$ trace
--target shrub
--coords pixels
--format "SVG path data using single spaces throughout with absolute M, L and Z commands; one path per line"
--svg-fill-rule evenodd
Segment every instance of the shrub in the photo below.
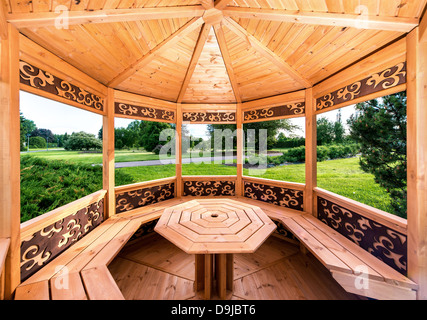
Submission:
M 349 145 L 333 145 L 317 146 L 317 161 L 321 162 L 330 159 L 334 159 L 352 157 L 356 156 L 360 149 L 357 144 L 351 144 Z M 281 161 L 294 162 L 305 162 L 305 146 L 299 146 L 301 147 L 292 148 L 285 151 L 282 157 Z
M 29 144 L 30 148 L 46 148 L 46 141 L 43 137 L 37 136 L 35 137 L 30 137 L 29 140 Z

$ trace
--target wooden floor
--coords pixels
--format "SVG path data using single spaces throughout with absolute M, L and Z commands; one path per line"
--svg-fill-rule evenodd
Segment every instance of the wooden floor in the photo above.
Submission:
M 342 300 L 357 299 L 357 297 L 344 291 L 341 286 L 337 284 L 330 274 L 313 256 L 302 254 L 297 246 L 272 235 L 254 254 L 236 254 L 234 264 L 234 292 L 230 299 L 269 300 Z M 173 300 L 196 299 L 193 288 L 194 276 L 194 256 L 187 254 L 156 233 L 152 233 L 125 246 L 109 267 L 112 274 L 124 296 L 128 300 Z

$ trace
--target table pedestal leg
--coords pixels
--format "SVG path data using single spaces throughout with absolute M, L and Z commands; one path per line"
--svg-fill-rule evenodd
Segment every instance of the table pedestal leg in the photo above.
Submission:
M 203 291 L 203 297 L 207 300 L 211 298 L 211 294 L 213 287 L 213 280 L 215 275 L 216 281 L 216 288 L 220 299 L 224 300 L 227 296 L 227 290 L 233 291 L 233 273 L 234 267 L 233 254 L 197 254 L 195 257 L 195 278 L 194 289 L 196 292 Z

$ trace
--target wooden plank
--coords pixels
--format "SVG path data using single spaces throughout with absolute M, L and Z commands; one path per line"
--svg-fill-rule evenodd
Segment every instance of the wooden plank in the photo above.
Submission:
M 419 27 L 419 41 L 420 43 L 427 42 L 427 16 L 424 12 L 424 15 L 420 22 Z
M 425 231 L 427 228 L 427 219 L 426 215 L 427 209 L 427 174 L 426 170 L 427 148 L 427 143 L 426 139 L 427 133 L 426 125 L 427 113 L 426 107 L 427 99 L 427 41 L 420 42 L 420 30 L 417 28 L 407 36 L 407 61 L 408 73 L 407 77 L 408 81 L 407 94 L 407 155 L 408 159 L 407 174 L 407 208 L 408 230 L 408 276 L 419 285 L 419 290 L 417 294 L 417 299 L 423 300 L 427 299 L 427 235 Z
M 289 229 L 306 247 L 326 268 L 340 271 L 346 273 L 352 273 L 352 270 L 344 263 L 339 259 L 326 247 L 322 244 L 315 238 L 308 233 L 308 232 L 292 219 L 288 219 L 283 221 Z
M 75 272 L 73 273 L 68 273 L 54 278 L 50 280 L 51 296 L 51 300 L 87 300 L 86 293 L 79 272 Z
M 22 285 L 17 287 L 15 291 L 15 295 L 14 299 L 17 300 L 50 300 L 49 289 L 49 284 L 47 280 L 39 282 L 38 282 L 27 285 Z
M 203 18 L 193 18 L 181 28 L 170 36 L 160 44 L 148 53 L 139 59 L 129 67 L 123 71 L 108 83 L 109 87 L 114 87 L 118 85 L 124 81 L 133 74 L 142 68 L 150 62 L 179 42 L 183 38 L 198 28 L 203 24 Z
M 320 25 L 344 27 L 349 27 L 361 29 L 383 30 L 394 31 L 405 33 L 410 31 L 418 25 L 418 19 L 414 18 L 399 17 L 373 16 L 359 15 L 351 14 L 311 12 L 305 11 L 294 11 L 271 9 L 248 8 L 236 7 L 228 7 L 222 11 L 226 17 L 257 19 L 263 19 L 273 21 L 296 23 L 308 25 Z
M 106 266 L 98 266 L 90 269 L 83 270 L 81 274 L 86 291 L 89 299 L 92 300 L 125 300 L 115 281 Z
M 237 103 L 236 118 L 237 142 L 237 168 L 236 177 L 235 192 L 236 196 L 244 196 L 243 177 L 244 152 L 244 146 L 245 142 L 244 139 L 243 122 L 243 118 L 242 103 Z
M 200 3 L 205 10 L 208 10 L 214 8 L 215 4 L 214 5 L 214 0 L 199 0 Z
M 363 296 L 369 297 L 374 299 L 383 300 L 416 300 L 416 291 L 410 289 L 398 287 L 392 285 L 388 283 L 382 281 L 370 280 L 364 283 L 362 278 L 342 272 L 334 271 L 332 273 L 333 278 L 348 292 Z
M 177 103 L 176 117 L 176 121 L 175 154 L 175 174 L 176 176 L 175 195 L 176 198 L 181 198 L 183 194 L 182 168 L 182 126 L 183 118 L 182 105 L 179 103 Z
M 14 290 L 20 283 L 20 166 L 20 122 L 19 99 L 19 33 L 12 25 L 8 24 L 7 29 L 8 36 L 7 40 L 2 38 L 0 49 L 1 54 L 0 63 L 0 133 L 0 238 L 10 238 L 10 248 L 6 259 L 5 268 L 5 290 L 4 295 L 6 299 L 10 299 Z
M 10 238 L 0 238 L 0 300 L 4 299 L 5 271 L 5 265 L 7 254 L 9 250 L 10 242 Z
M 69 11 L 67 22 L 68 26 L 79 24 L 94 23 L 105 23 L 131 21 L 185 18 L 201 17 L 205 10 L 200 6 L 194 6 L 161 7 L 151 8 L 114 9 L 99 10 Z M 58 19 L 58 13 L 52 12 L 43 12 L 41 13 L 12 13 L 7 15 L 7 21 L 20 29 L 26 28 L 55 26 Z
M 245 29 L 236 22 L 227 16 L 222 23 L 239 37 L 244 40 L 249 42 L 252 47 L 259 53 L 290 76 L 296 81 L 305 87 L 311 87 L 312 84 L 303 76 L 290 66 L 287 62 L 283 60 L 278 56 L 273 51 L 266 47 L 257 39 Z
M 126 224 L 96 255 L 83 269 L 84 270 L 90 269 L 99 266 L 104 265 L 108 266 L 110 263 L 123 247 L 136 231 L 137 231 L 141 224 L 140 220 L 144 218 L 138 218 L 140 219 L 129 220 Z
M 215 9 L 221 10 L 225 8 L 229 4 L 234 0 L 216 0 L 215 3 Z

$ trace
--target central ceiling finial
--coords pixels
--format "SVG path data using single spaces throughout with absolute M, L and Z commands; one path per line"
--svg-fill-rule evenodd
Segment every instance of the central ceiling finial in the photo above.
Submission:
M 203 16 L 203 19 L 206 24 L 215 25 L 220 23 L 223 19 L 223 14 L 222 10 L 214 9 L 216 8 L 213 8 L 206 10 Z

